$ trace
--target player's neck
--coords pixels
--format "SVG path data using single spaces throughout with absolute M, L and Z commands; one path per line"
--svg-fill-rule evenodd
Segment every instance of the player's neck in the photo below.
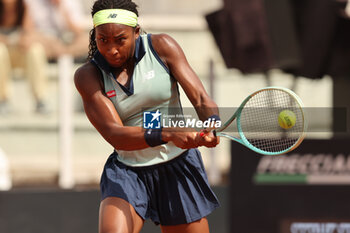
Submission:
M 123 73 L 132 74 L 132 73 L 134 69 L 135 62 L 134 58 L 131 58 L 127 60 L 122 66 L 118 67 L 111 67 L 111 70 L 115 76 L 119 76 L 119 74 Z

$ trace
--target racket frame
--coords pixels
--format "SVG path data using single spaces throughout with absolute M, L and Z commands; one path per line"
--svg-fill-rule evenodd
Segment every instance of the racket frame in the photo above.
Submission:
M 298 147 L 304 139 L 306 135 L 305 133 L 307 128 L 307 123 L 303 111 L 304 105 L 300 98 L 292 91 L 286 88 L 282 87 L 277 87 L 274 86 L 270 87 L 266 87 L 258 90 L 249 95 L 240 105 L 236 111 L 231 117 L 230 119 L 225 122 L 223 126 L 219 128 L 214 130 L 214 134 L 217 136 L 225 137 L 237 142 L 247 147 L 257 153 L 264 155 L 281 155 L 291 151 Z M 246 104 L 251 98 L 259 93 L 268 90 L 278 90 L 286 92 L 293 97 L 301 109 L 303 126 L 302 128 L 303 130 L 300 137 L 298 139 L 293 145 L 286 149 L 282 151 L 274 152 L 270 152 L 262 150 L 254 146 L 248 141 L 243 132 L 241 127 L 240 120 L 241 113 L 243 109 Z M 238 133 L 240 138 L 232 136 L 222 132 L 224 130 L 232 123 L 236 118 Z

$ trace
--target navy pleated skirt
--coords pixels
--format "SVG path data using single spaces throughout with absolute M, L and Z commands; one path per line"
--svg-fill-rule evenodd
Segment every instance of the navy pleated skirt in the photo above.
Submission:
M 102 199 L 109 197 L 118 197 L 123 199 L 130 203 L 135 209 L 138 214 L 145 220 L 150 218 L 155 224 L 170 225 L 175 225 L 193 222 L 198 220 L 210 214 L 213 210 L 219 206 L 217 198 L 209 185 L 200 153 L 197 149 L 189 149 L 179 156 L 165 163 L 143 167 L 134 167 L 128 166 L 120 162 L 117 158 L 118 154 L 115 152 L 109 157 L 105 165 L 100 184 L 101 189 Z

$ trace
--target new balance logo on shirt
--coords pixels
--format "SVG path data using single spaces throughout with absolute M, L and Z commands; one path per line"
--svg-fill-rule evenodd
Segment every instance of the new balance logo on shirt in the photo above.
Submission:
M 153 70 L 149 71 L 148 72 L 143 74 L 143 81 L 145 81 L 151 79 L 155 77 L 155 71 Z

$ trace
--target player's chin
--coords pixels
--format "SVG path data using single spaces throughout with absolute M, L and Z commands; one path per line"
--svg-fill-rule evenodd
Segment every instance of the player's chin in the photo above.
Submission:
M 125 60 L 123 59 L 110 59 L 112 60 L 108 60 L 109 65 L 114 68 L 120 68 L 125 62 Z

